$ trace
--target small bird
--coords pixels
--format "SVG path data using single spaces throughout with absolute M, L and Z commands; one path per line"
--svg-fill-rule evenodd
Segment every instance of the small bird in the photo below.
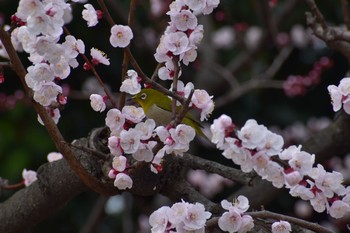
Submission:
M 156 90 L 150 88 L 146 88 L 131 98 L 137 101 L 139 105 L 144 109 L 145 115 L 149 118 L 154 119 L 157 125 L 163 125 L 165 126 L 171 122 L 172 118 L 172 101 L 164 94 Z M 195 120 L 193 116 L 189 113 L 186 113 L 185 117 L 183 118 L 182 123 L 190 126 L 196 130 L 196 134 L 209 140 L 202 130 L 202 127 L 199 122 Z M 177 107 L 178 114 L 180 110 L 180 107 Z

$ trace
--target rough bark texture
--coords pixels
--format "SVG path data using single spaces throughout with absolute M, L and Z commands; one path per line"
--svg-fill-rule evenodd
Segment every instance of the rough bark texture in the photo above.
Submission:
M 5 202 L 0 204 L 0 232 L 12 233 L 25 232 L 29 229 L 48 217 L 66 204 L 70 200 L 83 191 L 87 190 L 87 188 L 70 168 L 70 167 L 65 160 L 61 160 L 52 163 L 48 163 L 41 166 L 38 171 L 38 181 L 33 183 L 32 185 L 17 192 Z

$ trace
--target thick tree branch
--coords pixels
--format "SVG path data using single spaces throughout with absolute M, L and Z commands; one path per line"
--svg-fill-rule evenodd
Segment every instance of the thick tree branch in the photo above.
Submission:
M 77 195 L 87 189 L 87 188 L 70 167 L 65 159 L 62 160 L 42 165 L 38 171 L 38 180 L 28 187 L 17 192 L 6 201 L 0 204 L 0 232 L 14 233 L 25 232 L 29 229 L 48 217 L 62 207 L 69 201 Z

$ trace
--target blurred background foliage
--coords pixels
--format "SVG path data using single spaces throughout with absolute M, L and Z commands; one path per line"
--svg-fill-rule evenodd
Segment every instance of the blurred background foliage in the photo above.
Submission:
M 322 73 L 320 83 L 308 90 L 305 95 L 291 98 L 287 96 L 282 89 L 255 89 L 235 100 L 227 103 L 216 110 L 209 122 L 224 113 L 231 116 L 237 125 L 242 125 L 247 119 L 254 118 L 260 123 L 283 129 L 296 122 L 306 123 L 311 117 L 326 117 L 331 119 L 334 115 L 327 90 L 328 85 L 338 83 L 348 70 L 348 64 L 341 55 L 324 47 L 315 48 L 311 43 L 302 48 L 294 47 L 291 53 L 273 79 L 278 80 L 286 80 L 289 75 L 307 75 L 316 61 L 325 56 L 333 60 L 333 66 Z M 20 83 L 12 70 L 5 67 L 5 82 L 0 85 L 0 177 L 6 178 L 12 183 L 20 181 L 23 168 L 35 170 L 46 161 L 46 155 L 55 149 L 45 130 L 37 121 L 37 115 L 30 105 L 30 101 L 23 96 Z M 265 28 L 263 17 L 257 1 L 231 0 L 221 0 L 219 7 L 209 16 L 200 17 L 200 22 L 204 24 L 205 34 L 197 61 L 188 67 L 184 67 L 182 79 L 186 82 L 191 81 L 199 88 L 207 89 L 214 99 L 230 91 L 230 86 L 210 68 L 215 63 L 226 66 L 247 48 L 243 43 L 225 48 L 217 48 L 212 43 L 212 33 L 225 26 L 233 28 L 256 26 Z M 90 93 L 97 90 L 90 73 L 79 68 L 72 71 L 72 75 L 64 82 L 67 90 L 69 90 L 68 103 L 62 112 L 59 127 L 67 141 L 86 136 L 92 128 L 103 126 L 105 113 L 99 114 L 91 110 L 88 98 Z M 111 66 L 97 66 L 97 71 L 117 96 L 121 78 L 122 50 L 113 48 L 109 45 L 109 26 L 103 19 L 96 27 L 88 28 L 80 15 L 84 5 L 76 4 L 73 11 L 74 19 L 67 27 L 73 35 L 85 42 L 87 55 L 92 47 L 105 51 L 110 59 Z M 131 49 L 145 73 L 151 76 L 157 64 L 153 57 L 159 38 L 168 22 L 168 17 L 164 14 L 167 8 L 159 16 L 150 12 L 150 1 L 139 0 L 136 11 L 134 38 L 131 45 Z M 34 228 L 31 232 L 66 232 L 79 232 L 87 222 L 88 217 L 98 198 L 98 194 L 87 192 L 77 197 L 59 212 Z M 260 51 L 249 63 L 234 74 L 237 79 L 243 82 L 260 73 L 265 71 L 279 52 L 278 48 L 269 37 Z M 96 232 L 137 232 L 137 216 L 130 222 L 125 221 L 125 214 L 118 212 L 103 216 Z M 300 24 L 306 28 L 304 12 L 308 9 L 300 0 L 296 7 L 284 18 L 278 24 L 279 33 L 289 34 L 293 25 Z M 339 25 L 343 24 L 343 17 L 339 1 L 325 0 L 316 2 L 330 24 Z M 129 0 L 106 1 L 115 22 L 126 25 Z M 283 213 L 293 214 L 294 199 L 287 195 L 266 208 Z M 9 25 L 10 17 L 16 10 L 18 1 L 0 0 L 0 16 Z M 150 213 L 149 206 L 153 199 L 137 197 L 132 203 L 142 203 L 145 215 Z M 200 147 L 196 149 L 199 153 L 211 158 L 220 156 L 217 151 Z M 280 0 L 272 10 L 273 14 L 279 13 L 288 0 Z M 14 192 L 2 191 L 0 201 L 6 200 Z M 130 203 L 130 197 L 125 194 L 118 202 Z M 26 54 L 20 54 L 24 64 L 29 65 Z M 324 215 L 313 215 L 313 221 Z M 95 8 L 100 9 L 95 1 L 91 1 Z M 128 227 L 121 228 L 126 224 L 133 224 Z M 228 189 L 226 194 L 233 191 Z M 136 211 L 131 208 L 130 212 Z

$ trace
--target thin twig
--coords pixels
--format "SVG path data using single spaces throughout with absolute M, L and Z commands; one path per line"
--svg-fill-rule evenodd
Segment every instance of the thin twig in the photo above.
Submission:
M 184 161 L 185 166 L 186 166 L 193 169 L 200 169 L 210 173 L 215 173 L 224 177 L 231 180 L 244 185 L 250 185 L 250 184 L 256 175 L 252 173 L 245 173 L 238 169 L 233 168 L 210 160 L 207 160 L 198 156 L 195 156 L 191 154 L 186 153 L 186 155 L 182 157 L 179 157 L 179 159 Z
M 325 20 L 323 15 L 317 6 L 314 0 L 304 0 L 308 5 L 311 11 L 315 16 L 318 22 L 319 22 L 323 29 L 327 28 L 327 24 Z
M 98 0 L 98 4 L 99 4 L 103 12 L 104 16 L 105 17 L 107 21 L 111 28 L 114 24 L 115 25 L 114 21 L 110 14 L 108 9 L 105 4 L 104 0 Z
M 12 64 L 9 62 L 0 62 L 0 66 L 5 66 L 3 67 L 9 66 L 7 67 L 12 67 Z
M 121 79 L 122 83 L 124 81 L 127 74 L 128 67 L 129 63 L 129 59 L 130 61 L 128 54 L 124 48 L 123 55 L 122 70 L 121 75 Z M 136 0 L 131 0 L 130 3 L 129 13 L 128 20 L 128 26 L 131 28 L 133 28 L 135 17 Z M 119 109 L 121 109 L 124 107 L 126 99 L 126 94 L 125 92 L 121 92 L 119 102 Z M 130 46 L 129 44 L 128 47 Z
M 293 50 L 293 46 L 285 46 L 280 52 L 274 59 L 274 60 L 272 63 L 265 72 L 261 75 L 256 76 L 257 79 L 270 79 L 274 77 L 275 75 L 279 70 L 289 56 Z
M 127 47 L 125 50 L 127 53 L 129 57 L 131 65 L 132 65 L 144 83 L 148 84 L 148 85 L 157 90 L 169 96 L 174 98 L 180 102 L 182 105 L 186 101 L 184 98 L 176 93 L 174 93 L 148 77 L 143 71 L 138 64 L 136 60 L 133 56 L 129 48 Z
M 179 75 L 180 68 L 178 62 L 178 60 L 175 56 L 172 61 L 173 62 L 174 70 L 173 84 L 172 88 L 172 92 L 176 94 L 177 92 L 177 87 Z M 173 98 L 172 101 L 172 120 L 174 120 L 176 119 L 177 109 L 177 100 Z M 180 123 L 182 120 L 181 118 L 181 120 Z
M 158 64 L 155 69 L 151 77 L 152 82 L 153 81 L 157 81 L 156 80 L 158 76 L 158 70 L 165 64 L 163 63 L 158 63 Z
M 189 110 L 189 106 L 194 92 L 194 89 L 192 89 L 188 97 L 185 102 L 182 106 L 182 108 L 180 112 L 176 117 L 174 121 L 174 125 L 177 125 L 181 123 L 183 119 L 186 115 Z
M 93 73 L 96 79 L 99 83 L 100 85 L 103 89 L 106 95 L 110 101 L 113 107 L 117 107 L 116 103 L 112 95 L 108 90 L 105 85 L 100 76 L 96 70 L 94 66 L 90 61 L 85 54 L 81 54 L 82 57 L 87 64 L 90 68 L 90 69 Z M 69 31 L 65 26 L 64 29 L 65 34 L 70 35 L 71 35 Z
M 340 0 L 342 8 L 343 14 L 344 22 L 348 30 L 350 30 L 350 16 L 348 6 L 348 0 Z
M 25 186 L 24 183 L 25 182 L 20 182 L 20 183 L 8 185 L 4 185 L 0 186 L 0 189 L 9 190 L 17 190 L 23 188 Z
M 254 218 L 271 219 L 289 221 L 287 222 L 292 223 L 307 229 L 309 229 L 319 233 L 334 233 L 334 232 L 318 224 L 306 221 L 301 219 L 288 216 L 271 212 L 269 211 L 264 210 L 260 211 L 252 212 L 247 212 L 244 214 L 252 216 Z
M 113 194 L 107 190 L 103 184 L 94 177 L 90 175 L 80 163 L 75 156 L 74 153 L 69 146 L 68 146 L 55 123 L 44 107 L 34 101 L 31 101 L 36 111 L 42 120 L 48 132 L 58 151 L 62 154 L 69 164 L 79 177 L 87 186 L 93 190 L 102 194 L 109 195 Z M 27 86 L 25 81 L 25 77 L 27 73 L 14 48 L 11 42 L 10 36 L 3 29 L 2 25 L 0 25 L 0 38 L 8 54 L 13 65 L 13 67 L 22 84 L 25 91 L 30 99 L 33 99 L 33 93 L 31 89 Z
M 108 199 L 108 197 L 100 195 L 94 205 L 87 220 L 85 224 L 79 233 L 89 233 L 96 232 L 98 224 L 104 214 L 105 205 Z
M 222 107 L 230 102 L 231 102 L 237 99 L 247 93 L 255 89 L 262 89 L 269 88 L 282 89 L 283 87 L 284 81 L 274 80 L 256 79 L 252 79 L 250 80 L 245 82 L 238 88 L 233 91 L 231 91 L 219 97 L 218 97 L 214 100 L 216 109 Z

